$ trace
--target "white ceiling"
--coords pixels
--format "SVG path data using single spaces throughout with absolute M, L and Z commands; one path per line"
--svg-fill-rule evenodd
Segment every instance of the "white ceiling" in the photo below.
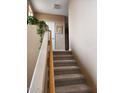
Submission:
M 35 12 L 46 13 L 59 15 L 63 15 L 67 16 L 68 14 L 68 0 L 31 0 L 32 6 Z M 60 4 L 61 5 L 61 9 L 56 9 L 54 8 L 54 4 Z

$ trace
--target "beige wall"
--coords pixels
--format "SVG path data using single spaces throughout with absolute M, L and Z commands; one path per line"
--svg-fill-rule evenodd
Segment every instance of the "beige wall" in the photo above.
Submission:
M 96 85 L 97 83 L 97 18 L 97 1 L 95 0 L 70 0 L 69 5 L 69 31 L 70 47 L 75 54 L 78 58 L 80 60 L 81 64 L 82 67 L 86 68 L 87 71 L 95 83 Z
M 55 31 L 57 28 L 56 29 L 57 25 L 62 25 L 63 27 L 63 34 L 57 34 L 56 32 L 56 40 L 55 38 L 56 45 L 55 45 L 57 50 L 65 50 L 65 17 L 60 15 L 44 14 L 42 13 L 35 13 L 34 16 L 40 20 L 51 21 L 55 22 Z
M 28 25 L 27 28 L 27 85 L 28 89 L 29 87 L 32 77 L 35 66 L 38 56 L 39 52 L 40 40 L 40 36 L 37 34 L 36 27 L 35 25 Z

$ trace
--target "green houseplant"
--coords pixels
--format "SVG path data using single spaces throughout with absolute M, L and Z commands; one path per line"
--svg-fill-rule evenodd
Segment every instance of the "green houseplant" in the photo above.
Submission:
M 38 23 L 38 19 L 36 19 L 36 18 L 32 16 L 28 16 L 27 19 L 27 23 L 31 25 L 36 25 Z
M 40 21 L 37 23 L 38 27 L 37 32 L 40 36 L 41 37 L 41 41 L 39 42 L 42 42 L 44 32 L 47 31 L 49 31 L 49 27 L 48 26 L 45 22 L 46 21 Z
M 33 25 L 37 25 L 37 34 L 39 34 L 41 38 L 40 41 L 42 45 L 43 36 L 45 31 L 49 31 L 49 28 L 45 21 L 41 21 L 36 18 L 33 16 L 28 16 L 27 19 L 27 24 Z

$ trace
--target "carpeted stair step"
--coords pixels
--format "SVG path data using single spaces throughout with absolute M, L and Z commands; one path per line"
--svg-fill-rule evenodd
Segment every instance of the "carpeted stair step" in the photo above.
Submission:
M 83 84 L 78 84 L 74 85 L 62 86 L 56 87 L 56 91 L 55 89 L 56 93 L 91 93 L 91 91 L 89 87 L 87 85 Z
M 53 60 L 72 60 L 73 59 L 73 55 L 54 55 L 53 58 Z
M 66 74 L 71 74 L 80 73 L 80 68 L 77 66 L 61 66 L 59 67 L 54 67 L 54 69 L 55 75 Z
M 55 67 L 62 66 L 76 66 L 78 64 L 74 61 L 76 60 L 56 60 L 55 59 L 54 64 Z
M 60 75 L 55 75 L 55 85 L 58 86 L 62 86 L 76 84 L 80 84 L 85 82 L 84 76 L 80 74 L 64 74 Z
M 54 66 L 54 70 L 55 74 L 54 72 L 55 77 L 54 75 L 55 81 L 55 89 L 56 93 L 91 93 L 91 92 L 90 88 L 86 85 L 86 81 L 83 75 L 81 74 L 80 69 L 76 62 L 76 61 L 73 56 L 71 51 L 55 51 L 53 52 L 54 56 L 53 54 Z
M 73 53 L 70 51 L 55 51 L 54 50 L 53 55 L 71 55 Z

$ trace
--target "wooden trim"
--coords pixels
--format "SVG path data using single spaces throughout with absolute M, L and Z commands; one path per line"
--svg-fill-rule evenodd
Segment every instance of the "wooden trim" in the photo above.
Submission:
M 52 42 L 52 33 L 50 31 L 50 62 L 49 60 L 50 64 L 49 62 L 50 66 L 49 64 L 50 68 L 50 82 L 49 83 L 50 93 L 55 93 L 55 85 L 54 74 L 54 70 L 53 59 L 53 55 Z

